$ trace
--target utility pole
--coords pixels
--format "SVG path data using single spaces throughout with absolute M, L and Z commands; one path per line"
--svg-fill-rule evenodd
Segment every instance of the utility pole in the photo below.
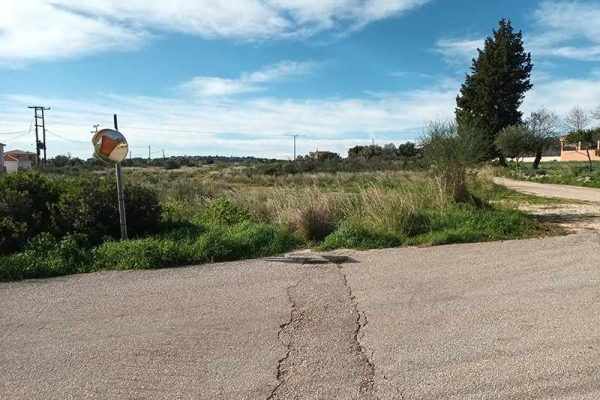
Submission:
M 45 115 L 45 111 L 48 111 L 52 108 L 41 106 L 29 106 L 28 108 L 34 110 L 35 133 L 36 135 L 36 166 L 39 167 L 40 165 L 41 151 L 43 148 L 43 163 L 45 167 L 47 159 L 46 148 L 46 138 Z M 39 141 L 39 128 L 42 128 L 42 135 L 43 141 Z
M 293 160 L 296 161 L 297 155 L 296 149 L 296 145 L 297 137 L 299 137 L 299 135 L 298 134 L 294 134 L 289 136 L 293 137 Z
M 148 148 L 148 160 L 150 163 L 151 159 L 151 145 L 149 145 Z
M 166 160 L 164 148 L 162 151 L 163 161 Z

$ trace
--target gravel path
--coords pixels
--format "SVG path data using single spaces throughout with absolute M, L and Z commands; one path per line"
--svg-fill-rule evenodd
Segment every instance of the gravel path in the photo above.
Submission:
M 535 216 L 541 221 L 558 225 L 571 233 L 594 232 L 600 233 L 600 189 L 577 187 L 564 185 L 544 184 L 513 180 L 504 178 L 494 178 L 495 183 L 519 192 L 544 197 L 561 199 L 565 202 L 553 204 L 520 204 L 519 209 Z
M 544 197 L 557 198 L 580 201 L 600 203 L 600 189 L 554 184 L 546 184 L 515 180 L 497 177 L 493 181 L 498 184 L 523 193 Z

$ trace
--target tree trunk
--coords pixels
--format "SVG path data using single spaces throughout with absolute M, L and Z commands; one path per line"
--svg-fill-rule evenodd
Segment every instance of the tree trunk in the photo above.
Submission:
M 535 157 L 533 164 L 533 169 L 538 169 L 542 159 L 542 151 L 537 151 Z
M 506 159 L 503 155 L 499 155 L 499 164 L 504 167 L 507 167 L 508 166 L 506 160 Z
M 589 150 L 589 146 L 587 147 L 586 148 L 586 153 L 588 158 L 589 164 L 589 171 L 592 172 L 593 170 L 593 165 L 591 157 Z

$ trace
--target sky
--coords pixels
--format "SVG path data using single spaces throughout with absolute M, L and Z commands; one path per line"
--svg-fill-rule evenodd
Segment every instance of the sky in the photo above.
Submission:
M 543 107 L 563 115 L 576 106 L 591 110 L 600 106 L 600 1 L 576 0 L 208 0 L 4 0 L 0 20 L 0 140 L 10 149 L 34 150 L 31 104 L 52 107 L 47 113 L 48 155 L 67 154 L 87 158 L 92 154 L 91 133 L 94 124 L 110 129 L 114 112 L 118 114 L 120 131 L 127 136 L 134 157 L 148 156 L 148 145 L 154 157 L 174 155 L 242 155 L 290 159 L 293 149 L 291 135 L 298 134 L 298 154 L 320 149 L 343 153 L 355 145 L 395 143 L 418 140 L 429 121 L 453 119 L 456 95 L 478 49 L 503 17 L 511 19 L 515 28 L 523 31 L 526 48 L 534 59 L 533 90 L 528 93 L 522 109 L 525 114 Z

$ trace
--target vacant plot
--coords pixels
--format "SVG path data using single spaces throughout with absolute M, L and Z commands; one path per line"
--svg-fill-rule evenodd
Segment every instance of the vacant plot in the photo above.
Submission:
M 112 171 L 81 174 L 75 176 L 24 174 L 0 179 L 2 229 L 6 231 L 0 263 L 0 280 L 10 280 L 51 276 L 110 269 L 149 269 L 260 257 L 283 253 L 297 248 L 316 247 L 324 249 L 351 248 L 361 249 L 498 240 L 536 236 L 547 232 L 546 227 L 505 201 L 515 194 L 498 188 L 487 179 L 472 173 L 468 179 L 468 194 L 461 203 L 454 200 L 454 189 L 442 180 L 421 171 L 364 172 L 360 173 L 270 174 L 251 166 L 211 166 L 173 170 L 132 168 L 125 171 L 128 211 L 132 240 L 117 242 L 119 231 Z M 38 198 L 35 202 L 21 201 L 31 197 Z

